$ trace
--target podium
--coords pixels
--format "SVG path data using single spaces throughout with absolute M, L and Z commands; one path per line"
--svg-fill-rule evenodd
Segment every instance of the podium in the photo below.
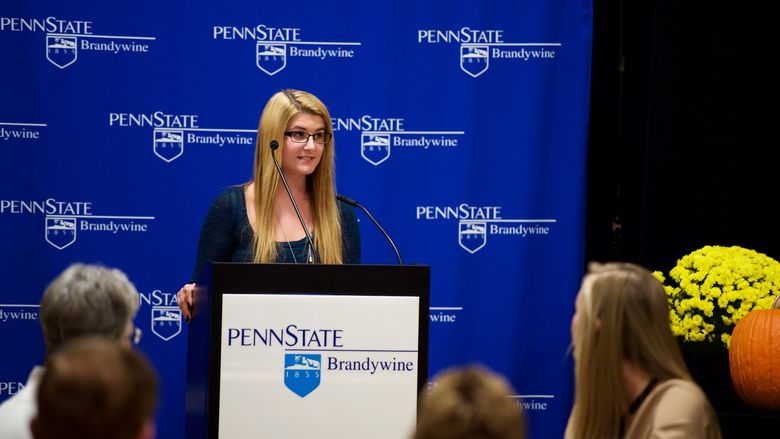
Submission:
M 401 265 L 353 265 L 214 263 L 205 269 L 194 295 L 193 316 L 189 325 L 187 362 L 186 437 L 200 439 L 279 438 L 316 437 L 320 439 L 409 438 L 416 423 L 417 396 L 427 383 L 428 325 L 430 267 Z

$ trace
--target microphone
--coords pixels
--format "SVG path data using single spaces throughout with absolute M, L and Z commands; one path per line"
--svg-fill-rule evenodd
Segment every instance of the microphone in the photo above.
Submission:
M 308 242 L 312 257 L 316 257 L 313 241 L 303 218 L 282 171 L 276 157 L 274 152 L 278 149 L 279 145 L 278 140 L 271 140 L 269 145 L 272 151 L 271 155 L 276 168 L 285 189 L 288 195 L 296 214 L 305 233 Z
M 342 195 L 336 195 L 337 199 L 350 205 L 356 207 L 360 209 L 365 213 L 384 236 L 390 244 L 396 255 L 399 265 L 403 265 L 403 263 L 399 252 L 396 246 L 388 234 L 384 229 L 367 209 L 362 205 L 356 201 L 352 199 Z

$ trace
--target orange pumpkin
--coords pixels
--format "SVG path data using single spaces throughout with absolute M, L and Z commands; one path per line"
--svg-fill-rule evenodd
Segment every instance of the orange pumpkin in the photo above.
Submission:
M 741 399 L 751 406 L 772 410 L 780 410 L 780 309 L 770 309 L 768 310 L 754 310 L 750 312 L 738 322 L 733 331 L 729 351 L 730 373 L 734 387 Z

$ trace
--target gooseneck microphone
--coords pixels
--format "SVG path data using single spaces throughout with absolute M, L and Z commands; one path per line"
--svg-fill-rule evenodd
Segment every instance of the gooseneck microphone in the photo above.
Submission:
M 360 209 L 365 213 L 384 236 L 390 244 L 396 255 L 399 264 L 403 266 L 403 263 L 399 252 L 396 246 L 388 234 L 384 229 L 367 209 L 362 205 L 356 201 L 352 199 L 342 195 L 336 195 L 337 199 L 352 206 L 356 207 Z
M 311 235 L 300 212 L 300 211 L 286 180 L 274 152 L 278 149 L 279 145 L 278 140 L 271 140 L 269 145 L 271 149 L 271 155 L 276 168 L 279 175 L 297 216 L 304 231 L 312 254 L 312 258 L 316 258 L 316 253 Z

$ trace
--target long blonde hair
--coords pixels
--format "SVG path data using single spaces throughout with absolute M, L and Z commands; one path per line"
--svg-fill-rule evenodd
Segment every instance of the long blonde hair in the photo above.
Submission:
M 254 164 L 254 204 L 255 216 L 254 261 L 264 263 L 275 262 L 277 258 L 277 248 L 274 236 L 274 226 L 276 219 L 274 211 L 274 197 L 280 185 L 280 180 L 271 156 L 272 151 L 269 146 L 273 139 L 284 146 L 284 133 L 291 119 L 302 112 L 322 117 L 327 131 L 332 132 L 332 121 L 326 107 L 316 96 L 303 91 L 288 89 L 276 93 L 270 98 L 263 111 L 259 123 Z M 342 247 L 340 219 L 335 197 L 334 170 L 334 138 L 324 145 L 320 162 L 313 173 L 307 177 L 307 188 L 311 198 L 314 229 L 314 242 L 320 262 L 334 264 L 342 264 Z M 281 166 L 283 158 L 283 146 L 274 151 Z
M 619 436 L 621 419 L 627 409 L 621 364 L 624 359 L 653 377 L 663 380 L 677 378 L 693 382 L 670 328 L 668 302 L 662 285 L 646 269 L 630 263 L 615 263 L 601 264 L 591 263 L 582 284 L 580 308 L 573 337 L 575 365 L 575 401 L 570 425 L 573 438 L 614 438 Z M 713 413 L 711 427 L 718 431 L 707 437 L 721 437 Z

